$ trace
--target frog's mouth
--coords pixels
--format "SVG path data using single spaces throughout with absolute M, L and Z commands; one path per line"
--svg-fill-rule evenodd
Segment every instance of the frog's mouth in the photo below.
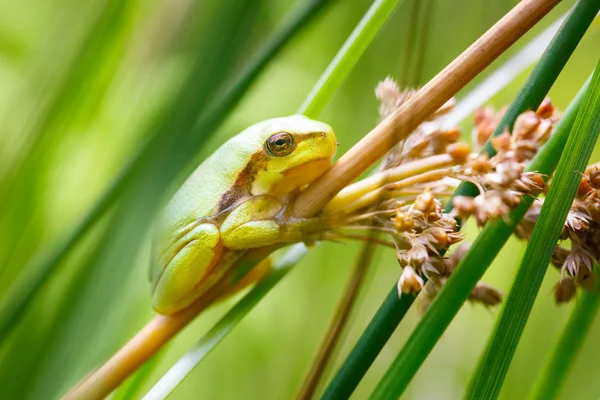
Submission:
M 331 158 L 325 157 L 315 159 L 297 166 L 292 167 L 283 171 L 282 174 L 284 178 L 273 187 L 273 192 L 280 193 L 288 193 L 298 188 L 300 188 L 314 181 L 328 169 L 331 164 Z

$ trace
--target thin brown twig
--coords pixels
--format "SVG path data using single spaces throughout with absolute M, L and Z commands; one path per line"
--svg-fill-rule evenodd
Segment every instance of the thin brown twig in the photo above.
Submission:
M 229 270 L 221 280 L 190 306 L 176 313 L 169 315 L 157 315 L 107 361 L 97 369 L 87 375 L 61 399 L 66 400 L 86 400 L 103 399 L 108 395 L 186 326 L 200 313 L 232 289 L 232 282 L 238 282 L 237 276 L 239 271 Z M 260 248 L 247 253 L 243 261 L 245 265 L 255 265 L 266 258 L 275 248 Z
M 324 174 L 301 193 L 294 206 L 294 214 L 298 217 L 310 217 L 320 211 L 337 193 L 354 180 L 401 140 L 405 139 L 413 130 L 430 116 L 533 26 L 561 0 L 523 0 L 474 43 L 402 105 L 347 152 Z

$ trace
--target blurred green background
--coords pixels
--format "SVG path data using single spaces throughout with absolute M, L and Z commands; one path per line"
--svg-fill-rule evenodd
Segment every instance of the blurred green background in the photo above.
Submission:
M 269 0 L 251 2 L 171 0 L 115 1 L 111 0 L 25 0 L 0 3 L 0 300 L 13 287 L 18 277 L 32 272 L 24 267 L 64 237 L 127 162 L 156 130 L 166 134 L 165 152 L 153 155 L 127 184 L 124 197 L 78 245 L 43 288 L 18 326 L 0 348 L 0 399 L 45 399 L 57 397 L 117 348 L 153 316 L 147 279 L 149 229 L 156 211 L 199 161 L 231 136 L 258 120 L 294 113 L 319 76 L 370 5 L 368 0 L 336 0 L 277 56 L 211 139 L 184 151 L 171 143 L 183 143 L 199 111 L 210 107 L 234 77 L 292 11 L 294 2 Z M 175 392 L 172 398 L 285 399 L 294 395 L 311 360 L 360 246 L 354 243 L 324 243 L 313 250 L 194 372 Z M 389 74 L 409 87 L 425 83 L 513 6 L 516 0 L 405 0 L 370 47 L 320 117 L 336 129 L 341 155 L 378 122 L 378 104 L 373 93 L 376 83 Z M 406 399 L 454 399 L 461 395 L 500 310 L 468 305 L 461 311 L 405 393 Z M 551 292 L 559 273 L 550 270 L 502 391 L 502 399 L 520 398 L 528 392 L 569 313 L 570 306 L 555 307 Z M 353 322 L 335 363 L 337 367 L 400 274 L 393 252 L 380 249 L 361 296 Z M 564 109 L 596 64 L 600 47 L 600 25 L 595 21 L 550 94 L 555 105 Z M 594 343 L 600 332 L 600 323 L 595 323 L 563 392 L 563 398 L 597 399 L 600 394 L 600 348 Z M 228 308 L 233 300 L 210 309 L 163 351 L 136 397 L 140 397 Z M 365 399 L 385 371 L 419 317 L 412 309 L 353 396 Z M 506 246 L 484 280 L 507 292 L 525 246 L 514 239 Z M 567 0 L 483 74 L 487 74 L 574 3 Z M 490 101 L 496 107 L 508 104 L 525 78 L 526 72 Z M 464 138 L 470 140 L 471 120 L 462 125 Z M 468 225 L 467 236 L 472 239 L 477 230 Z

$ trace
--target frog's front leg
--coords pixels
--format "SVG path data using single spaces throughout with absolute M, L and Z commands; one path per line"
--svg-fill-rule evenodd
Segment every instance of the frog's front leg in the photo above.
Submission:
M 330 226 L 330 220 L 319 218 L 295 219 L 287 220 L 280 217 L 285 206 L 276 198 L 271 196 L 261 196 L 252 198 L 240 205 L 227 216 L 220 229 L 222 242 L 225 247 L 234 250 L 250 249 L 278 243 L 290 243 L 302 241 L 321 231 L 327 230 Z
M 220 227 L 222 242 L 225 247 L 233 250 L 237 250 L 255 248 L 269 245 L 279 241 L 281 229 L 279 222 L 274 219 L 281 212 L 283 205 L 277 198 L 265 195 L 251 198 L 238 206 L 229 214 Z
M 164 257 L 171 257 L 167 260 L 153 292 L 153 307 L 162 314 L 169 314 L 187 305 L 187 299 L 196 292 L 204 291 L 206 286 L 203 281 L 212 271 L 220 260 L 223 247 L 220 240 L 220 233 L 218 227 L 211 223 L 202 223 L 192 229 L 175 243 L 172 245 L 173 250 Z

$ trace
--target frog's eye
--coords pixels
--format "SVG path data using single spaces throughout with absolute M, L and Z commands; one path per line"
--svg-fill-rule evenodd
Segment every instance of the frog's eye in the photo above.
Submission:
M 286 132 L 280 132 L 274 134 L 268 138 L 265 144 L 267 150 L 271 155 L 279 157 L 289 155 L 295 148 L 295 143 L 294 139 L 292 135 Z

